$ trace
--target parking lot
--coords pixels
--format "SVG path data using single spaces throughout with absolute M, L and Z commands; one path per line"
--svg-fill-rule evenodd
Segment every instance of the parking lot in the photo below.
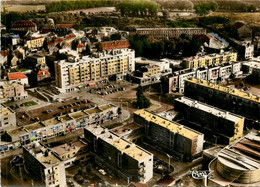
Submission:
M 87 109 L 95 107 L 95 103 L 92 102 L 86 99 L 82 99 L 78 97 L 77 98 L 54 104 L 31 110 L 24 112 L 19 112 L 17 115 L 17 119 L 18 117 L 20 124 L 18 125 L 24 125 L 33 123 L 38 121 L 42 121 L 55 117 L 67 114 L 69 113 Z
M 110 84 L 112 85 L 108 85 L 104 87 L 94 88 L 90 89 L 89 92 L 89 93 L 101 95 L 107 95 L 115 93 L 120 91 L 124 91 L 125 89 L 125 87 L 120 86 L 116 84 Z

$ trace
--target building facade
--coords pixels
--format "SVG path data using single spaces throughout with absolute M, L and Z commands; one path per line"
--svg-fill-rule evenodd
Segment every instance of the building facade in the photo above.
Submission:
M 201 127 L 211 134 L 215 134 L 217 139 L 214 140 L 226 144 L 232 144 L 243 136 L 244 117 L 234 114 L 228 112 L 212 106 L 197 101 L 186 97 L 182 97 L 175 100 L 175 109 L 179 111 L 183 114 L 184 119 L 192 123 Z
M 224 64 L 231 62 L 237 61 L 237 53 L 229 52 L 225 52 L 221 54 L 213 54 L 202 56 L 201 57 L 197 56 L 186 58 L 184 58 L 182 62 L 184 67 L 186 68 L 195 69 L 203 67 L 213 66 L 217 65 Z
M 160 40 L 173 38 L 177 38 L 184 34 L 188 36 L 190 38 L 192 38 L 193 35 L 197 35 L 206 34 L 206 29 L 202 28 L 137 28 L 136 31 L 137 34 L 142 35 L 148 36 L 149 39 L 156 40 Z
M 260 120 L 260 97 L 256 95 L 238 90 L 233 88 L 226 87 L 215 84 L 202 80 L 193 78 L 185 80 L 185 88 L 184 95 L 193 99 L 201 101 L 228 111 L 237 114 L 244 116 L 249 119 Z
M 27 91 L 24 90 L 24 85 L 19 84 L 15 83 L 11 84 L 5 84 L 3 85 L 1 90 L 2 94 L 0 97 L 1 97 L 1 99 L 8 101 L 15 100 L 13 101 L 25 99 L 29 96 L 28 95 Z
M 89 141 L 89 145 L 95 156 L 96 162 L 100 162 L 100 164 L 103 164 L 109 168 L 116 173 L 117 173 L 123 178 L 129 181 L 141 182 L 145 183 L 149 181 L 153 176 L 153 154 L 152 154 L 138 146 L 127 141 L 121 138 L 113 133 L 102 127 L 98 126 L 91 125 L 84 128 L 84 132 L 85 138 Z
M 77 58 L 72 61 L 60 60 L 62 61 L 56 61 L 55 64 L 56 86 L 62 92 L 66 92 L 73 91 L 76 87 L 86 85 L 90 83 L 94 83 L 108 78 L 113 75 L 120 74 L 125 74 L 134 71 L 135 68 L 134 59 L 135 52 L 129 48 L 124 50 L 115 50 L 111 53 L 98 53 L 96 57 L 84 56 L 81 58 Z
M 6 129 L 4 128 L 9 127 L 11 126 L 16 127 L 16 113 L 10 108 L 2 104 L 0 104 L 0 128 L 2 129 Z
M 53 152 L 43 146 L 39 145 L 35 148 L 30 148 L 30 146 L 24 146 L 23 148 L 23 152 L 25 164 L 26 169 L 34 176 L 39 180 L 40 180 L 43 185 L 49 187 L 64 186 L 68 185 L 66 183 L 66 176 L 65 169 L 64 165 L 60 159 L 55 156 Z
M 175 122 L 170 121 L 166 119 L 148 111 L 144 110 L 139 110 L 134 113 L 134 122 L 140 125 L 144 128 L 144 135 L 143 135 L 145 139 L 153 144 L 157 145 L 164 149 L 170 154 L 183 160 L 189 161 L 193 160 L 194 156 L 202 152 L 203 148 L 204 135 L 201 133 L 189 128 Z

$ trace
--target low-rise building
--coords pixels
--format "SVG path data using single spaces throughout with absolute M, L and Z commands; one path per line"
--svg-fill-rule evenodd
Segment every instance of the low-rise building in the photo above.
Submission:
M 221 64 L 225 64 L 231 62 L 237 61 L 237 53 L 231 52 L 225 52 L 221 54 L 213 54 L 202 56 L 196 56 L 192 57 L 184 58 L 182 62 L 184 67 L 186 68 L 195 69 L 203 67 L 213 66 Z
M 195 126 L 202 128 L 206 131 L 216 136 L 215 142 L 226 144 L 232 144 L 243 136 L 244 117 L 237 115 L 203 103 L 197 101 L 186 97 L 183 97 L 175 99 L 175 109 L 179 111 L 183 114 L 184 119 L 190 122 Z
M 202 28 L 137 28 L 136 31 L 137 34 L 142 35 L 148 36 L 149 39 L 154 40 L 160 40 L 173 38 L 177 38 L 181 36 L 183 34 L 187 35 L 190 39 L 191 38 L 195 35 L 207 34 L 206 33 L 206 29 Z
M 102 51 L 106 50 L 121 49 L 125 49 L 130 47 L 130 45 L 128 41 L 129 40 L 120 40 L 116 41 L 102 42 L 100 44 L 100 50 Z
M 156 145 L 167 151 L 170 154 L 183 160 L 189 161 L 193 160 L 194 156 L 202 152 L 203 148 L 204 135 L 199 132 L 184 126 L 176 122 L 170 121 L 158 115 L 142 109 L 135 112 L 134 115 L 134 122 L 140 125 L 144 128 L 144 133 L 143 138 L 150 142 L 154 145 Z
M 84 132 L 85 138 L 89 141 L 89 145 L 94 154 L 96 162 L 106 166 L 115 173 L 116 173 L 120 176 L 126 180 L 131 181 L 147 183 L 153 176 L 153 154 L 145 150 L 138 146 L 123 139 L 111 132 L 100 126 L 90 125 L 84 128 Z
M 52 151 L 55 152 L 58 157 L 63 161 L 65 168 L 67 168 L 77 163 L 81 163 L 85 161 L 89 158 L 90 155 L 88 151 L 88 147 L 86 143 L 82 141 L 74 141 L 76 142 L 71 142 L 59 145 L 51 148 Z
M 246 74 L 251 74 L 251 75 L 254 80 L 254 81 L 259 82 L 260 82 L 260 63 L 258 62 L 252 61 L 248 61 L 250 62 L 243 62 L 242 65 L 242 71 Z
M 27 85 L 25 86 L 29 85 L 28 79 L 27 76 L 20 72 L 16 72 L 12 73 L 8 73 L 7 76 L 9 83 L 9 84 L 13 84 L 15 83 L 23 85 Z
M 29 50 L 38 48 L 43 47 L 43 45 L 45 38 L 43 37 L 38 37 L 34 38 L 29 38 L 25 41 L 25 45 Z
M 185 80 L 185 88 L 184 95 L 193 99 L 201 101 L 228 111 L 237 114 L 244 116 L 249 119 L 260 120 L 260 97 L 247 92 L 240 91 L 236 89 L 222 86 L 215 84 L 202 80 L 193 78 Z
M 260 186 L 260 166 L 259 157 L 260 153 L 259 149 L 260 136 L 256 133 L 250 133 L 238 141 L 234 142 L 233 144 L 221 149 L 217 154 L 217 158 L 212 160 L 208 166 L 208 168 L 213 177 L 206 179 L 209 186 L 215 186 Z
M 21 21 L 16 21 L 12 26 L 11 30 L 16 31 L 33 31 L 33 32 L 37 31 L 37 27 L 35 23 L 31 21 L 23 20 Z
M 1 91 L 2 95 L 0 96 L 1 98 L 2 99 L 7 101 L 12 100 L 17 101 L 15 100 L 20 100 L 25 99 L 29 96 L 28 95 L 27 91 L 24 90 L 24 85 L 19 84 L 15 83 L 11 84 L 4 84 L 2 87 Z
M 39 121 L 29 125 L 24 126 L 20 128 L 6 131 L 6 141 L 11 142 L 20 142 L 21 145 L 25 145 L 31 142 L 45 140 L 57 136 L 63 135 L 72 131 L 74 131 L 85 127 L 85 125 L 90 125 L 101 124 L 110 120 L 112 120 L 118 117 L 117 109 L 119 108 L 113 105 L 109 104 L 107 105 L 101 105 L 101 106 L 88 109 L 81 111 L 74 112 L 64 115 L 42 121 L 41 122 L 39 118 L 35 119 Z
M 7 127 L 14 126 L 12 127 L 16 127 L 16 114 L 11 108 L 6 106 L 2 104 L 0 104 L 0 126 L 1 130 L 3 130 Z

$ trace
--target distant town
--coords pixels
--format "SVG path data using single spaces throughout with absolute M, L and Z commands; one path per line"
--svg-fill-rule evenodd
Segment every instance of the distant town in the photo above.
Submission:
M 260 2 L 252 0 L 213 1 L 207 0 L 153 0 L 149 1 L 79 0 L 18 1 L 7 0 L 1 3 L 0 112 L 0 130 L 1 186 L 93 187 L 110 186 L 146 187 L 171 186 L 260 186 Z

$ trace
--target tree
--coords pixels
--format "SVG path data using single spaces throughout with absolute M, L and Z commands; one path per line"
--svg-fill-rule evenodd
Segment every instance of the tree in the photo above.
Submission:
M 139 85 L 136 90 L 137 90 L 137 94 L 136 92 L 137 99 L 136 104 L 137 108 L 141 109 L 144 108 L 148 108 L 150 105 L 151 104 L 149 99 L 146 98 L 143 94 L 143 88 Z
M 111 37 L 111 40 L 121 40 L 121 35 L 122 34 L 117 33 L 113 34 L 109 37 Z
M 203 15 L 208 14 L 209 11 L 215 11 L 217 8 L 218 7 L 216 3 L 214 2 L 211 2 L 207 3 L 199 3 L 194 6 L 195 10 L 196 13 L 200 15 Z

